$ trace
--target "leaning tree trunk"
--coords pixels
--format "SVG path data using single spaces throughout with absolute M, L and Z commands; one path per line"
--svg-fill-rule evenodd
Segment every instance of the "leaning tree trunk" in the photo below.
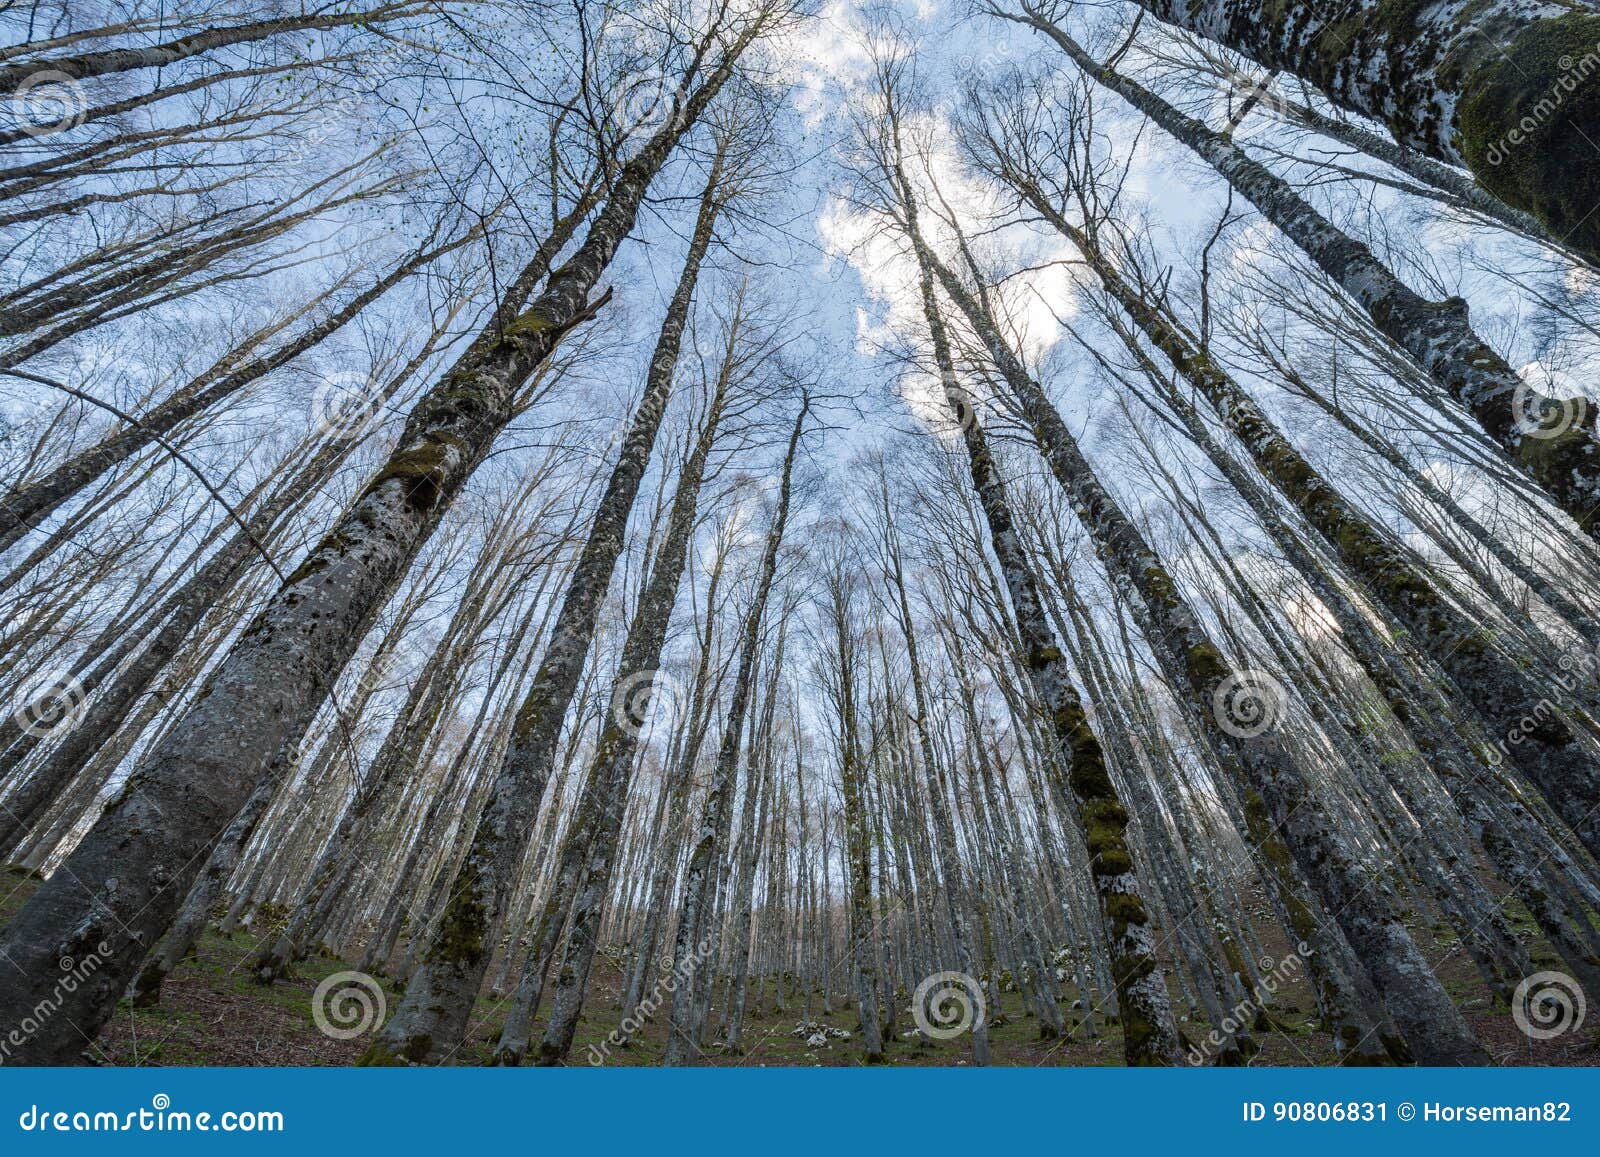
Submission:
M 1600 437 L 1597 432 L 1595 408 L 1579 398 L 1561 401 L 1532 390 L 1471 327 L 1462 298 L 1432 303 L 1403 284 L 1366 246 L 1343 233 L 1296 192 L 1290 184 L 1253 159 L 1225 135 L 1188 116 L 1137 83 L 1098 63 L 1056 24 L 1029 12 L 1028 18 L 1012 17 L 1049 37 L 1090 77 L 1126 100 L 1207 161 L 1369 313 L 1376 328 L 1413 358 L 1437 385 L 1469 411 L 1485 431 L 1586 533 L 1600 538 Z M 1600 175 L 1600 165 L 1577 166 L 1583 172 Z M 1584 211 L 1600 201 L 1600 184 Z
M 942 872 L 941 881 L 951 913 L 950 931 L 961 972 L 976 979 L 979 974 L 974 931 L 971 925 L 971 899 L 967 869 L 960 859 L 942 768 L 933 745 L 932 732 L 933 723 L 906 585 L 898 539 L 887 544 L 888 564 L 886 568 L 895 597 L 895 606 L 905 644 L 916 715 L 915 726 L 927 781 L 927 795 Z M 985 1067 L 991 1061 L 987 1020 L 973 1024 L 974 1064 Z M 882 495 L 886 535 L 891 534 L 886 486 Z
M 433 938 L 398 1010 L 373 1045 L 369 1059 L 439 1060 L 459 1046 L 499 934 L 556 755 L 558 741 L 589 652 L 598 616 L 624 543 L 628 521 L 670 399 L 678 356 L 700 266 L 710 245 L 721 196 L 723 154 L 720 150 L 712 164 L 688 253 L 649 366 L 644 393 L 625 436 L 537 672 L 516 716 L 511 738 L 484 804 L 470 849 Z
M 147 47 L 111 49 L 66 55 L 46 56 L 0 68 L 0 95 L 16 92 L 29 78 L 41 72 L 53 72 L 75 81 L 139 70 L 165 67 L 206 52 L 295 32 L 319 32 L 343 27 L 371 25 L 431 10 L 432 4 L 399 0 L 369 10 L 338 14 L 293 16 L 215 27 Z
M 650 183 L 677 143 L 726 82 L 740 53 L 764 27 L 759 18 L 751 22 L 672 122 L 662 127 L 622 170 L 582 246 L 551 278 L 532 306 L 464 364 L 458 364 L 414 406 L 396 448 L 298 570 L 284 583 L 207 681 L 180 721 L 144 755 L 121 793 L 57 873 L 39 889 L 0 937 L 0 947 L 23 978 L 0 993 L 0 1021 L 19 1024 L 42 999 L 54 997 L 59 959 L 98 956 L 106 961 L 92 981 L 63 996 L 58 1023 L 77 1027 L 34 1036 L 12 1054 L 21 1063 L 71 1063 L 109 1017 L 147 947 L 163 933 L 204 862 L 206 850 L 241 808 L 278 751 L 302 735 L 335 679 L 412 560 L 513 414 L 516 395 L 568 330 L 590 318 L 605 301 L 588 297 L 633 224 Z
M 1328 813 L 1293 756 L 1270 732 L 1244 739 L 1224 729 L 1221 706 L 1241 690 L 1241 678 L 1206 635 L 1196 615 L 1157 556 L 1098 479 L 1057 410 L 1008 347 L 984 309 L 913 230 L 908 235 L 922 260 L 966 316 L 1025 413 L 1048 465 L 1071 498 L 1120 594 L 1140 600 L 1154 627 L 1150 643 L 1174 687 L 1188 687 L 1194 698 L 1195 716 L 1208 742 L 1223 760 L 1236 759 L 1259 803 L 1246 799 L 1246 810 L 1258 805 L 1271 826 L 1281 830 L 1293 856 L 1339 924 L 1379 990 L 1394 1021 L 1419 1061 L 1430 1064 L 1484 1064 L 1489 1059 L 1406 929 L 1390 892 L 1373 874 Z
M 158 1004 L 165 979 L 187 956 L 199 940 L 228 881 L 232 876 L 253 834 L 274 800 L 285 773 L 293 766 L 289 753 L 284 753 L 267 776 L 263 777 L 243 807 L 221 836 L 168 931 L 147 959 L 129 988 L 129 997 L 135 1008 Z
M 1232 809 L 1239 830 L 1249 834 L 1268 895 L 1284 925 L 1298 942 L 1307 945 L 1308 963 L 1324 1020 L 1339 1049 L 1352 1062 L 1381 1065 L 1395 1049 L 1377 1008 L 1377 994 L 1340 932 L 1315 905 L 1302 899 L 1305 883 L 1283 833 L 1274 826 L 1259 791 L 1248 783 L 1244 765 L 1229 735 L 1214 735 L 1211 741 L 1231 780 L 1238 785 L 1239 806 Z M 914 230 L 908 235 L 921 253 L 918 261 L 935 275 L 966 315 L 983 321 L 996 358 L 1004 358 L 1007 374 L 1031 381 L 987 319 L 985 311 L 937 259 Z M 1162 646 L 1155 650 L 1173 687 L 1182 687 L 1188 679 L 1186 645 L 1172 649 Z M 1142 550 L 1156 569 L 1157 584 L 1176 592 L 1158 561 L 1129 524 L 1126 551 L 1117 553 L 1118 566 L 1133 551 Z M 1192 706 L 1193 725 L 1208 735 L 1218 721 L 1206 711 L 1208 701 L 1199 697 Z M 1125 577 L 1116 584 L 1120 596 L 1139 614 L 1138 585 Z M 1081 484 L 1110 501 L 1079 454 Z M 1141 614 L 1141 625 L 1151 636 L 1169 637 L 1168 628 Z M 1098 545 L 1105 527 L 1080 509 L 1080 516 Z M 1107 985 L 1099 955 L 1091 955 L 1101 988 L 1114 994 L 1114 985 Z M 902 172 L 893 177 L 898 188 L 910 188 Z M 1070 472 L 1057 475 L 1071 493 Z M 1112 505 L 1110 515 L 1126 524 L 1126 518 Z M 1178 605 L 1179 618 L 1192 614 L 1186 605 Z M 1211 645 L 1200 635 L 1195 644 Z M 1055 413 L 1045 400 L 1045 412 Z
M 235 395 L 274 370 L 286 364 L 330 337 L 386 292 L 439 257 L 470 242 L 479 232 L 474 229 L 448 244 L 409 257 L 333 313 L 272 352 L 252 360 L 214 380 L 203 377 L 185 386 L 144 414 L 52 469 L 49 474 L 5 496 L 0 505 L 0 552 L 10 547 L 100 476 L 152 444 L 190 418 Z
M 1137 0 L 1154 17 L 1216 41 L 1266 66 L 1305 78 L 1341 106 L 1386 124 L 1399 142 L 1444 161 L 1469 167 L 1480 183 L 1514 208 L 1536 215 L 1560 240 L 1592 256 L 1600 255 L 1600 222 L 1592 211 L 1600 199 L 1600 168 L 1594 164 L 1594 142 L 1600 140 L 1600 87 L 1591 82 L 1600 68 L 1600 17 L 1589 6 L 1552 0 L 1431 0 L 1418 3 L 1366 0 L 1331 6 L 1296 0 L 1265 6 L 1218 0 Z M 1023 11 L 1036 20 L 1056 4 L 1022 0 Z
M 1148 301 L 1125 280 L 1091 233 L 1073 225 L 1031 183 L 1020 188 L 1031 204 L 1078 248 L 1108 293 L 1181 375 L 1210 402 L 1225 426 L 1236 435 L 1260 470 L 1318 531 L 1370 597 L 1385 607 L 1446 673 L 1494 735 L 1506 737 L 1501 750 L 1533 782 L 1591 851 L 1600 856 L 1600 774 L 1589 746 L 1532 681 L 1498 649 L 1489 634 L 1463 616 L 1399 547 L 1347 502 L 1274 426 L 1249 395 L 1202 349 L 1193 343 L 1164 308 Z
M 709 963 L 707 948 L 711 940 L 711 912 L 718 873 L 719 832 L 724 828 L 723 815 L 730 809 L 744 720 L 748 709 L 762 624 L 790 511 L 793 469 L 810 406 L 809 396 L 802 403 L 791 433 L 782 469 L 778 499 L 769 529 L 752 599 L 741 627 L 739 656 L 715 768 L 703 807 L 697 838 L 687 866 L 674 945 L 673 968 L 680 977 L 673 993 L 664 1065 L 686 1065 L 698 1059 L 699 1024 L 695 1023 L 696 989 L 712 983 L 712 977 L 700 975 L 700 969 Z
M 1101 748 L 1071 682 L 1065 658 L 1045 617 L 1035 576 L 1013 522 L 1009 498 L 976 411 L 959 382 L 931 276 L 924 263 L 919 276 L 923 308 L 947 402 L 965 443 L 972 479 L 987 524 L 990 544 L 1000 565 L 1023 648 L 1022 662 L 1041 700 L 1054 733 L 1055 751 L 1049 754 L 1052 770 L 1061 775 L 1085 833 L 1089 855 L 1089 874 L 1100 903 L 1101 921 L 1124 1029 L 1124 1058 L 1129 1065 L 1172 1065 L 1179 1056 L 1179 1042 L 1140 879 L 1128 841 L 1129 816 L 1114 787 Z M 915 207 L 906 188 L 902 199 L 912 227 L 916 228 Z
M 699 492 L 725 404 L 731 366 L 725 366 L 695 445 L 680 474 L 664 535 L 626 638 L 608 712 L 546 901 L 537 920 L 530 952 L 495 1054 L 495 1064 L 518 1065 L 525 1056 L 555 941 L 571 900 L 570 932 L 556 981 L 555 1004 L 540 1052 L 540 1063 L 559 1063 L 570 1050 L 597 943 L 597 927 L 610 886 L 619 831 L 638 745 L 648 718 L 656 675 L 697 521 Z M 573 889 L 581 878 L 582 889 L 573 900 Z

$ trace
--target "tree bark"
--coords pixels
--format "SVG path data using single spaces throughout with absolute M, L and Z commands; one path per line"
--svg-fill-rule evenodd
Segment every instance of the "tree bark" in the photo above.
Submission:
M 1413 358 L 1435 383 L 1473 415 L 1483 429 L 1587 534 L 1600 537 L 1600 438 L 1596 429 L 1596 408 L 1578 397 L 1564 402 L 1533 391 L 1469 325 L 1466 303 L 1458 297 L 1435 303 L 1424 299 L 1399 280 L 1366 246 L 1337 229 L 1285 181 L 1254 160 L 1229 139 L 1183 113 L 1142 86 L 1097 62 L 1058 26 L 1026 7 L 1027 17 L 1007 17 L 1045 34 L 1090 77 L 1126 100 L 1207 161 L 1369 313 L 1377 329 Z M 1574 167 L 1600 178 L 1600 167 L 1575 163 Z M 1583 211 L 1600 201 L 1600 184 Z M 1584 17 L 1597 21 L 1595 41 L 1600 43 L 1600 17 Z
M 1600 17 L 1589 6 L 1548 0 L 1438 0 L 1419 4 L 1366 0 L 1324 9 L 1302 0 L 1262 8 L 1219 0 L 1137 0 L 1154 17 L 1216 41 L 1264 65 L 1307 79 L 1338 105 L 1386 124 L 1399 142 L 1446 162 L 1470 167 L 1480 183 L 1513 208 L 1536 215 L 1560 240 L 1594 257 L 1600 254 L 1600 223 L 1591 211 L 1600 198 L 1600 178 L 1590 142 L 1600 140 L 1600 87 L 1590 81 L 1600 69 Z M 1023 11 L 1039 18 L 1047 6 L 1023 0 Z
M 383 603 L 512 415 L 516 394 L 567 331 L 589 319 L 607 298 L 589 302 L 590 293 L 633 224 L 649 184 L 679 140 L 724 85 L 742 51 L 767 23 L 758 13 L 724 52 L 715 69 L 685 103 L 684 115 L 661 128 L 615 178 L 608 202 L 575 255 L 554 273 L 533 305 L 466 364 L 459 364 L 416 404 L 396 448 L 304 564 L 284 584 L 212 674 L 183 718 L 143 757 L 124 789 L 58 873 L 38 890 L 0 937 L 0 946 L 26 979 L 0 993 L 0 1019 L 17 1024 L 52 991 L 59 958 L 108 957 L 106 967 L 64 999 L 55 1031 L 32 1037 L 13 1053 L 22 1063 L 70 1063 L 104 1023 L 147 949 L 165 930 L 204 862 L 206 850 L 248 798 L 277 751 L 298 739 Z M 459 930 L 468 939 L 474 929 L 446 923 L 445 952 Z M 467 960 L 482 949 L 470 944 Z

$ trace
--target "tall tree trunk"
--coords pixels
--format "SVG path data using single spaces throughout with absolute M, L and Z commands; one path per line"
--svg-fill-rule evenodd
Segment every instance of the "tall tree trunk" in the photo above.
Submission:
M 122 48 L 36 58 L 27 62 L 0 67 L 0 95 L 17 92 L 24 82 L 41 71 L 57 72 L 74 81 L 144 69 L 162 68 L 215 49 L 263 40 L 274 36 L 296 32 L 325 31 L 343 27 L 373 25 L 432 10 L 430 4 L 396 0 L 364 10 L 339 14 L 308 14 L 214 27 L 153 45 L 137 48 Z
M 437 258 L 470 242 L 479 232 L 475 229 L 449 243 L 407 258 L 336 311 L 269 354 L 250 361 L 213 379 L 202 375 L 147 412 L 54 468 L 49 474 L 5 496 L 0 505 L 0 552 L 10 547 L 104 473 L 158 441 L 188 419 L 237 393 L 331 336 L 390 289 Z
M 1513 208 L 1536 215 L 1559 239 L 1593 256 L 1600 255 L 1600 223 L 1591 211 L 1600 198 L 1600 172 L 1593 163 L 1593 141 L 1600 140 L 1600 91 L 1590 81 L 1599 69 L 1600 19 L 1589 7 L 1550 0 L 1441 0 L 1401 7 L 1388 0 L 1362 0 L 1328 9 L 1297 0 L 1268 8 L 1211 0 L 1137 0 L 1154 17 L 1216 41 L 1264 65 L 1305 78 L 1341 106 L 1386 124 L 1399 142 L 1446 162 L 1468 166 L 1480 182 Z M 1064 5 L 1022 0 L 1023 11 L 1038 19 Z
M 752 598 L 741 628 L 738 661 L 718 755 L 685 878 L 672 960 L 679 979 L 673 992 L 668 1042 L 663 1065 L 693 1064 L 699 1057 L 699 1026 L 695 1019 L 695 990 L 711 985 L 712 909 L 716 901 L 717 862 L 725 815 L 731 810 L 743 726 L 748 709 L 763 620 L 790 511 L 793 469 L 811 403 L 808 396 L 802 403 L 794 423 L 783 462 L 778 499 L 767 536 Z
M 940 261 L 917 232 L 907 233 L 922 260 L 968 319 L 1024 411 L 1048 465 L 1071 498 L 1118 590 L 1127 598 L 1139 598 L 1154 627 L 1150 641 L 1174 688 L 1188 687 L 1208 742 L 1222 760 L 1235 759 L 1247 777 L 1247 810 L 1258 809 L 1269 826 L 1281 830 L 1290 851 L 1359 955 L 1407 1043 L 1420 1061 L 1430 1064 L 1483 1064 L 1489 1059 L 1407 931 L 1391 896 L 1330 817 L 1292 755 L 1270 733 L 1240 738 L 1224 728 L 1219 707 L 1241 688 L 1240 677 L 1202 630 L 1199 620 L 1160 561 L 1097 478 L 1057 410 L 1008 347 L 984 308 Z
M 1471 327 L 1463 299 L 1428 302 L 1398 279 L 1366 246 L 1337 229 L 1285 181 L 1254 160 L 1230 139 L 1183 113 L 1142 86 L 1093 60 L 1060 26 L 1026 9 L 1028 17 L 1009 17 L 1050 37 L 1089 77 L 1126 100 L 1207 161 L 1368 312 L 1377 328 L 1415 360 L 1437 385 L 1473 415 L 1484 430 L 1588 535 L 1600 537 L 1600 437 L 1597 433 L 1595 408 L 1579 398 L 1562 401 L 1533 391 Z M 1600 166 L 1574 164 L 1576 171 L 1600 174 Z M 1584 211 L 1600 200 L 1599 184 Z M 1600 42 L 1600 18 L 1594 16 L 1596 35 L 1590 39 Z
M 709 454 L 714 446 L 730 380 L 731 348 L 700 432 L 679 477 L 666 529 L 625 641 L 608 711 L 543 909 L 536 922 L 532 946 L 494 1057 L 497 1064 L 519 1064 L 527 1049 L 554 944 L 564 919 L 571 926 L 555 984 L 555 1004 L 539 1053 L 540 1064 L 558 1063 L 568 1055 L 587 988 L 588 978 L 598 940 L 597 929 L 610 888 L 617 843 L 638 746 L 647 721 L 661 655 L 698 518 L 698 500 Z
M 626 434 L 538 670 L 519 709 L 508 747 L 482 809 L 470 851 L 451 892 L 445 913 L 398 1010 L 375 1042 L 368 1059 L 440 1060 L 459 1045 L 506 915 L 506 908 L 552 768 L 558 741 L 593 638 L 596 621 L 624 543 L 628 521 L 669 401 L 684 327 L 702 260 L 709 247 L 720 202 L 724 152 L 718 151 L 704 190 L 689 251 L 647 372 L 645 391 Z
M 1123 278 L 1091 232 L 1072 224 L 1034 185 L 1024 182 L 1019 188 L 1038 211 L 1075 244 L 1108 293 L 1181 375 L 1209 401 L 1225 426 L 1237 436 L 1257 466 L 1316 529 L 1373 599 L 1383 605 L 1450 677 L 1493 734 L 1505 738 L 1500 747 L 1574 829 L 1592 853 L 1600 855 L 1600 779 L 1590 745 L 1531 680 L 1498 649 L 1491 636 L 1453 607 L 1406 554 L 1348 503 L 1297 450 L 1212 357 L 1189 338 L 1167 310 L 1150 302 Z
M 987 522 L 989 538 L 1006 585 L 1023 648 L 1023 662 L 1055 733 L 1051 769 L 1064 779 L 1084 831 L 1090 856 L 1089 871 L 1100 905 L 1102 925 L 1124 1029 L 1124 1056 L 1129 1065 L 1171 1065 L 1179 1058 L 1178 1037 L 1140 881 L 1128 841 L 1128 814 L 1112 783 L 1104 755 L 1071 682 L 1066 661 L 1043 612 L 1036 578 L 1016 532 L 1006 491 L 971 399 L 959 382 L 925 254 L 918 250 L 922 304 L 947 402 L 965 443 L 973 483 Z M 912 228 L 917 228 L 910 187 L 901 188 L 902 205 Z
M 512 415 L 517 393 L 568 330 L 590 318 L 605 301 L 588 297 L 635 220 L 647 188 L 675 146 L 725 83 L 744 48 L 763 30 L 767 17 L 752 17 L 683 107 L 616 176 L 609 199 L 574 256 L 554 273 L 535 303 L 467 364 L 459 364 L 416 404 L 396 448 L 302 566 L 288 579 L 213 673 L 181 721 L 143 757 L 121 794 L 54 877 L 39 889 L 0 937 L 0 947 L 26 979 L 0 992 L 0 1019 L 17 1024 L 54 988 L 55 961 L 97 954 L 108 961 L 92 981 L 66 996 L 58 1013 L 91 1039 L 109 1017 L 144 952 L 164 932 L 205 860 L 205 851 L 243 805 L 279 750 L 298 739 L 393 588 Z M 13 1053 L 22 1063 L 69 1063 L 82 1050 L 79 1033 L 49 1033 L 29 1039 Z M 445 942 L 474 940 L 483 928 L 447 923 Z M 469 961 L 481 952 L 481 942 L 464 943 Z M 499 814 L 492 822 L 508 826 L 513 817 Z

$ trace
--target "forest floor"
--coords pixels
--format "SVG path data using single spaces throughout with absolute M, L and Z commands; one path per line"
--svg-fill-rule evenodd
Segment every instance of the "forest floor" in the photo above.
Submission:
M 312 1016 L 312 996 L 320 980 L 352 966 L 329 956 L 313 956 L 295 967 L 294 975 L 268 987 L 255 983 L 246 967 L 257 938 L 242 930 L 229 937 L 208 932 L 192 955 L 167 980 L 159 1007 L 134 1009 L 125 1001 L 88 1054 L 100 1063 L 115 1065 L 350 1065 L 365 1051 L 367 1034 L 343 1041 L 320 1031 Z M 735 1054 L 713 1047 L 705 1051 L 708 1064 L 758 1066 L 849 1066 L 862 1064 L 858 1021 L 852 1009 L 838 1006 L 825 1016 L 815 995 L 808 1011 L 792 998 L 782 1012 L 773 1007 L 771 983 L 763 988 L 761 1006 L 747 1009 L 744 1052 Z M 1423 929 L 1417 934 L 1477 1035 L 1501 1065 L 1600 1065 L 1599 1010 L 1578 1030 L 1547 1041 L 1533 1041 L 1518 1029 L 1505 1005 L 1495 1003 L 1473 967 L 1447 933 L 1429 937 Z M 1111 1024 L 1095 1039 L 1085 1039 L 1080 1025 L 1064 1039 L 1040 1040 L 1037 1023 L 1018 993 L 1004 993 L 998 1017 L 989 1009 L 992 1060 L 995 1065 L 1108 1066 L 1120 1064 L 1119 1029 Z M 601 1048 L 618 1023 L 622 977 L 617 964 L 603 955 L 597 959 L 587 1011 L 580 1021 L 570 1063 L 632 1066 L 658 1064 L 665 1045 L 664 1011 L 637 1033 L 627 1048 Z M 1311 993 L 1302 981 L 1282 985 L 1270 1010 L 1282 1030 L 1260 1033 L 1255 1065 L 1329 1065 L 1336 1061 L 1329 1039 L 1315 1030 Z M 954 1066 L 972 1063 L 970 1039 L 917 1042 L 907 1007 L 900 1007 L 887 1063 L 892 1066 Z M 509 999 L 481 997 L 459 1064 L 486 1062 L 500 1032 Z M 0 928 L 14 916 L 39 882 L 24 873 L 0 868 Z M 803 1018 L 851 1034 L 814 1048 L 793 1031 Z M 1179 1025 L 1191 1043 L 1202 1043 L 1210 1028 L 1201 1020 Z M 380 980 L 388 1009 L 396 1007 L 401 991 L 389 980 Z M 1533 955 L 1539 967 L 1560 968 L 1534 944 Z M 1070 997 L 1061 1004 L 1068 1025 L 1077 1025 Z

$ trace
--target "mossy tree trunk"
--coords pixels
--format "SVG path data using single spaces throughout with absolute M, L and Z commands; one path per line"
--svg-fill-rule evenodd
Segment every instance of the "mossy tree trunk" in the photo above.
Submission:
M 1118 95 L 1201 156 L 1367 311 L 1376 327 L 1415 361 L 1443 391 L 1462 405 L 1519 468 L 1533 478 L 1585 533 L 1600 537 L 1600 438 L 1597 434 L 1595 407 L 1580 399 L 1559 400 L 1532 390 L 1470 325 L 1465 301 L 1455 297 L 1439 303 L 1424 299 L 1395 276 L 1367 247 L 1338 229 L 1281 178 L 1250 157 L 1227 136 L 1186 115 L 1138 83 L 1097 62 L 1056 23 L 1025 6 L 1025 16 L 1007 16 L 1047 36 L 1092 79 Z M 1600 180 L 1600 164 L 1575 166 Z M 1599 186 L 1585 204 L 1585 212 L 1600 200 Z M 1596 36 L 1600 43 L 1600 16 L 1595 16 Z M 1591 88 L 1600 95 L 1600 79 Z
M 644 392 L 625 435 L 537 671 L 517 712 L 510 740 L 480 812 L 472 842 L 439 923 L 402 1002 L 370 1051 L 374 1060 L 391 1055 L 414 1061 L 438 1061 L 452 1054 L 459 1045 L 502 927 L 556 756 L 560 737 L 591 646 L 598 617 L 624 544 L 628 522 L 671 396 L 678 358 L 700 267 L 710 246 L 719 209 L 724 155 L 720 149 L 712 162 L 688 252 L 647 370 Z
M 565 922 L 569 930 L 555 985 L 554 1006 L 539 1056 L 540 1063 L 559 1063 L 570 1050 L 598 942 L 598 928 L 610 890 L 618 842 L 640 739 L 647 723 L 661 656 L 698 518 L 700 489 L 716 438 L 734 371 L 735 350 L 730 347 L 693 448 L 680 473 L 666 527 L 626 638 L 606 720 L 589 767 L 549 890 L 537 920 L 527 961 L 495 1053 L 496 1064 L 519 1064 L 527 1050 L 531 1025 L 539 1004 L 556 936 Z M 731 343 L 739 342 L 736 324 Z
M 1320 534 L 1373 600 L 1384 606 L 1451 679 L 1468 706 L 1481 717 L 1510 760 L 1535 784 L 1591 851 L 1600 855 L 1600 774 L 1589 743 L 1486 633 L 1447 601 L 1428 576 L 1411 559 L 1342 497 L 1278 430 L 1243 389 L 1191 337 L 1165 307 L 1148 299 L 1118 271 L 1093 230 L 1077 226 L 1025 174 L 1011 173 L 1011 184 L 1036 211 L 1075 245 L 1108 294 L 1181 375 L 1210 402 L 1223 423 L 1249 452 L 1251 459 Z
M 354 26 L 379 25 L 402 17 L 432 11 L 433 5 L 415 0 L 386 0 L 367 9 L 344 13 L 322 14 L 310 13 L 214 27 L 153 45 L 47 56 L 0 68 L 0 94 L 13 93 L 38 71 L 49 70 L 76 81 L 140 70 L 166 67 L 209 51 L 298 32 L 319 32 Z
M 279 750 L 298 741 L 394 587 L 512 415 L 517 393 L 569 329 L 587 320 L 602 302 L 589 297 L 633 223 L 650 183 L 677 143 L 730 76 L 738 57 L 768 22 L 760 14 L 748 21 L 686 103 L 683 116 L 662 127 L 616 175 L 607 201 L 577 252 L 551 276 L 542 293 L 517 321 L 474 349 L 414 406 L 396 447 L 298 570 L 290 576 L 214 670 L 186 712 L 142 757 L 123 789 L 66 862 L 0 935 L 0 945 L 23 978 L 0 993 L 0 1019 L 19 1024 L 56 986 L 59 959 L 107 958 L 91 982 L 66 995 L 59 1011 L 80 1033 L 36 1035 L 13 1053 L 23 1063 L 71 1063 L 109 1017 L 147 949 L 163 934 L 204 863 L 208 849 L 249 797 Z M 484 930 L 475 922 L 446 925 L 446 943 L 468 941 Z M 491 818 L 509 838 L 514 817 L 502 814 Z
M 1388 887 L 1357 853 L 1288 750 L 1269 733 L 1243 739 L 1225 729 L 1216 706 L 1240 678 L 1209 638 L 1168 571 L 1096 476 L 1059 413 L 1004 340 L 986 309 L 913 230 L 909 235 L 919 257 L 964 314 L 1024 412 L 1048 465 L 1069 495 L 1120 595 L 1141 605 L 1152 626 L 1149 641 L 1173 686 L 1190 691 L 1201 732 L 1221 760 L 1235 760 L 1247 778 L 1242 788 L 1247 815 L 1253 811 L 1258 832 L 1281 832 L 1283 842 L 1360 958 L 1412 1053 L 1424 1064 L 1487 1064 L 1488 1058 L 1407 931 Z
M 1171 1065 L 1179 1059 L 1178 1037 L 1143 890 L 1128 840 L 1129 816 L 1114 787 L 1102 751 L 1070 679 L 1066 661 L 1043 610 L 1034 573 L 1014 525 L 1008 496 L 972 401 L 958 380 L 945 325 L 923 251 L 919 250 L 921 300 L 946 400 L 963 440 L 970 465 L 972 484 L 984 513 L 990 544 L 999 564 L 1023 648 L 1022 660 L 1053 730 L 1052 770 L 1061 775 L 1083 828 L 1090 857 L 1089 873 L 1099 901 L 1102 926 L 1124 1029 L 1124 1057 L 1129 1065 Z M 912 229 L 917 226 L 909 187 L 902 185 L 902 206 Z
M 664 1065 L 691 1065 L 699 1059 L 698 995 L 713 983 L 714 943 L 712 914 L 715 906 L 720 860 L 735 790 L 742 735 L 750 701 L 765 614 L 789 517 L 793 491 L 793 470 L 812 403 L 807 396 L 802 402 L 789 437 L 781 471 L 777 502 L 767 534 L 751 600 L 740 627 L 738 658 L 717 757 L 684 877 L 672 957 L 672 969 L 678 978 L 673 993 Z
M 1600 224 L 1592 210 L 1600 200 L 1600 166 L 1595 166 L 1595 143 L 1600 137 L 1600 16 L 1590 6 L 1558 0 L 1368 0 L 1326 7 L 1304 0 L 1278 0 L 1260 5 L 1217 0 L 1136 0 L 1158 19 L 1204 36 L 1262 64 L 1306 79 L 1336 104 L 1385 124 L 1399 142 L 1443 161 L 1470 168 L 1480 183 L 1513 208 L 1535 215 L 1561 242 L 1600 257 Z M 1065 13 L 1065 0 L 1019 0 L 1029 19 L 1050 19 Z

